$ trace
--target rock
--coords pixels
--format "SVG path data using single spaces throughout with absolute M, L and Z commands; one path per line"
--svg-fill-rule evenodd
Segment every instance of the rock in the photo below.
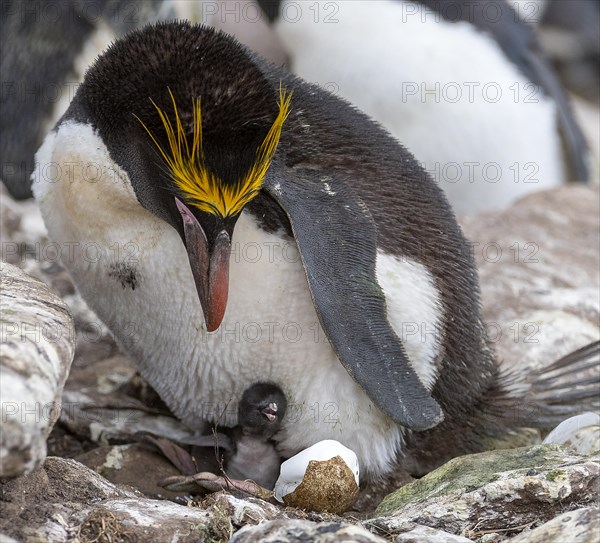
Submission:
M 144 402 L 148 397 L 138 398 L 131 394 L 130 385 L 136 378 L 135 371 L 127 359 L 121 355 L 80 367 L 73 367 L 63 393 L 63 408 L 60 422 L 72 432 L 86 439 L 105 445 L 116 442 L 137 441 L 136 432 L 147 432 L 168 438 L 175 441 L 187 441 L 193 437 L 193 432 L 166 411 L 157 399 L 153 398 L 154 406 Z
M 448 532 L 432 528 L 425 526 L 409 524 L 407 531 L 398 535 L 394 543 L 471 543 L 471 540 L 464 537 L 448 533 Z
M 221 491 L 210 495 L 200 505 L 212 515 L 214 527 L 219 521 L 222 527 L 214 531 L 232 531 L 247 525 L 257 525 L 267 521 L 276 519 L 287 518 L 287 515 L 282 508 L 257 498 L 237 497 L 228 492 Z
M 496 532 L 490 533 L 484 533 L 479 539 L 479 543 L 500 543 L 501 541 L 505 541 L 505 537 L 500 533 Z M 473 532 L 475 534 L 479 534 L 479 532 Z M 468 532 L 471 534 L 472 532 Z
M 587 507 L 564 513 L 541 526 L 532 530 L 529 530 L 509 540 L 509 543 L 590 543 L 598 538 L 600 534 L 600 510 L 596 507 Z
M 600 458 L 578 455 L 554 445 L 541 445 L 536 447 L 493 451 L 456 458 L 421 479 L 402 488 L 385 498 L 375 512 L 378 517 L 368 524 L 395 534 L 407 521 L 447 531 L 454 534 L 467 535 L 471 532 L 504 532 L 514 528 L 517 532 L 534 521 L 548 521 L 566 508 L 595 503 L 599 500 Z
M 410 474 L 400 467 L 396 467 L 396 469 L 388 476 L 379 480 L 370 481 L 369 484 L 364 484 L 360 491 L 359 496 L 349 513 L 356 512 L 362 513 L 367 512 L 372 513 L 385 497 L 395 490 L 415 480 Z
M 148 499 L 133 490 L 111 484 L 96 473 L 76 461 L 49 457 L 43 467 L 29 474 L 4 484 L 2 488 L 2 515 L 0 519 L 0 532 L 21 541 L 46 541 L 52 543 L 72 541 L 162 541 L 195 542 L 209 539 L 210 515 L 205 511 L 168 502 Z
M 48 244 L 47 233 L 41 213 L 36 203 L 32 200 L 17 202 L 9 194 L 4 184 L 0 182 L 0 243 L 0 260 L 17 265 L 28 257 L 39 261 L 42 260 L 41 253 L 42 244 Z
M 1 502 L 0 531 L 19 540 L 47 541 L 67 541 L 67 532 L 65 526 L 73 528 L 74 523 L 70 523 L 65 519 L 89 503 L 97 502 L 108 499 L 138 497 L 134 492 L 115 487 L 91 470 L 72 460 L 48 457 L 43 467 L 29 474 L 12 480 L 2 485 Z M 58 534 L 56 537 L 49 534 Z
M 480 276 L 484 319 L 487 324 L 487 335 L 494 345 L 499 359 L 508 367 L 539 368 L 600 338 L 600 278 L 598 271 L 600 260 L 597 248 L 600 244 L 600 195 L 597 187 L 570 186 L 532 194 L 520 200 L 506 211 L 463 217 L 460 221 L 466 236 L 472 241 L 472 248 Z
M 203 511 L 165 501 L 135 498 L 109 500 L 92 506 L 77 528 L 77 533 L 86 541 L 99 541 L 102 536 L 104 541 L 148 541 L 182 543 L 194 543 L 211 540 L 210 521 L 208 514 Z M 72 518 L 79 520 L 83 515 L 83 511 Z
M 98 473 L 114 484 L 134 487 L 148 497 L 158 499 L 173 499 L 183 494 L 168 491 L 158 486 L 157 482 L 167 477 L 180 474 L 179 472 L 168 460 L 158 453 L 141 444 L 130 444 L 126 445 L 98 447 L 76 457 L 75 459 Z
M 15 235 L 19 230 L 21 226 L 21 218 L 20 207 L 10 196 L 4 184 L 0 183 L 0 241 L 2 244 L 2 260 L 13 263 L 16 256 L 17 258 L 16 243 L 14 248 L 8 248 L 4 245 L 11 242 Z
M 74 368 L 84 367 L 119 354 L 116 344 L 111 334 L 108 329 L 104 324 L 88 306 L 78 293 L 62 296 L 72 313 L 75 324 L 77 335 L 76 355 L 74 363 Z
M 60 413 L 62 392 L 74 354 L 75 334 L 72 320 L 66 305 L 42 283 L 34 279 L 12 265 L 0 262 L 1 289 L 0 294 L 1 325 L 0 394 L 2 401 L 2 431 L 0 435 L 0 477 L 11 477 L 30 472 L 42 463 L 46 454 L 46 440 Z
M 238 531 L 231 539 L 231 543 L 300 543 L 314 541 L 321 543 L 386 543 L 385 539 L 374 534 L 359 526 L 337 522 L 325 522 L 317 523 L 306 520 L 275 520 L 262 523 L 256 526 L 247 526 Z
M 52 543 L 79 541 L 118 541 L 135 542 L 142 541 L 181 542 L 228 541 L 241 526 L 258 525 L 260 532 L 255 541 L 260 541 L 266 527 L 275 519 L 292 522 L 287 518 L 305 514 L 296 510 L 283 508 L 258 499 L 237 497 L 225 492 L 220 492 L 190 506 L 183 506 L 172 502 L 148 499 L 132 488 L 111 483 L 98 474 L 74 460 L 49 457 L 43 467 L 27 475 L 12 480 L 0 486 L 0 505 L 2 512 L 0 519 L 0 533 L 20 541 L 46 541 Z M 341 518 L 329 515 L 330 520 L 324 523 L 301 521 L 303 531 L 299 532 L 296 524 L 288 525 L 286 529 L 289 534 L 313 533 L 324 537 L 319 541 L 337 541 L 333 536 L 346 537 L 345 541 L 375 542 L 382 543 L 382 539 L 370 534 L 364 528 L 341 523 Z M 314 515 L 319 520 L 325 520 L 322 516 Z
M 47 456 L 55 456 L 63 458 L 74 458 L 98 446 L 97 444 L 75 435 L 66 428 L 59 420 L 48 437 L 47 444 Z

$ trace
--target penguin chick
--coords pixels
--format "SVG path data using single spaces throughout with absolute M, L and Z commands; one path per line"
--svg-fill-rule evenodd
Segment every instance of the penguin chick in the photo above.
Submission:
M 200 447 L 216 447 L 225 451 L 225 470 L 228 478 L 241 480 L 251 479 L 263 487 L 272 489 L 279 474 L 280 457 L 275 448 L 275 444 L 271 439 L 279 430 L 287 408 L 287 400 L 280 387 L 272 383 L 259 382 L 252 385 L 244 391 L 238 407 L 238 425 L 228 431 L 214 435 L 198 436 L 188 443 Z
M 287 401 L 282 391 L 276 384 L 262 382 L 257 383 L 246 389 L 239 404 L 238 415 L 238 426 L 233 429 L 232 436 L 232 449 L 227 459 L 226 470 L 228 476 L 235 479 L 251 479 L 263 487 L 272 489 L 279 474 L 280 458 L 271 439 L 280 428 L 287 406 Z

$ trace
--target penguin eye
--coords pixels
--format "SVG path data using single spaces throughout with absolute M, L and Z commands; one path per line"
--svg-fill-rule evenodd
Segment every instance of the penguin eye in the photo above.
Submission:
M 174 125 L 166 113 L 152 99 L 151 101 L 159 116 L 168 140 L 168 148 L 164 148 L 142 120 L 138 116 L 134 115 L 146 131 L 166 164 L 169 175 L 183 198 L 202 211 L 223 218 L 238 215 L 245 205 L 256 196 L 262 187 L 264 178 L 269 168 L 279 142 L 283 125 L 289 114 L 292 93 L 287 91 L 280 85 L 278 108 L 278 114 L 264 140 L 258 149 L 254 163 L 246 175 L 236 183 L 226 184 L 207 169 L 202 142 L 202 118 L 200 97 L 193 99 L 192 103 L 193 117 L 193 126 L 189 136 L 184 129 L 173 93 L 168 89 L 173 107 Z

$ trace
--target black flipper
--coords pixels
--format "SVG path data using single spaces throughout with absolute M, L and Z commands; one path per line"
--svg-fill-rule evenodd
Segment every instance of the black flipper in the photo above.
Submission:
M 266 182 L 264 189 L 286 212 L 301 255 L 312 297 L 320 322 L 336 354 L 347 371 L 361 386 L 376 405 L 399 425 L 416 430 L 432 428 L 444 419 L 441 409 L 425 388 L 412 368 L 402 345 L 387 319 L 385 297 L 376 279 L 377 233 L 375 224 L 368 209 L 342 177 L 335 173 L 324 174 L 314 169 L 299 169 L 271 168 L 285 177 L 275 178 L 275 173 Z
M 561 85 L 549 64 L 541 54 L 534 51 L 529 51 L 526 57 L 532 70 L 536 75 L 538 82 L 542 87 L 555 102 L 557 107 L 558 123 L 563 141 L 563 145 L 570 169 L 570 174 L 573 181 L 588 182 L 590 177 L 587 159 L 588 148 L 583 134 L 576 121 L 567 97 Z
M 552 364 L 529 376 L 530 387 L 525 402 L 535 407 L 530 411 L 531 419 L 524 422 L 536 427 L 544 429 L 551 429 L 567 418 L 588 411 L 597 411 L 600 407 L 600 342 L 596 341 L 563 357 Z

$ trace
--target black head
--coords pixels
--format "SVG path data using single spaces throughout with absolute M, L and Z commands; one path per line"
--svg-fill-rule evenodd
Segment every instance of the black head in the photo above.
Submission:
M 179 233 L 187 249 L 193 274 L 209 332 L 218 329 L 226 307 L 228 288 L 228 262 L 231 238 L 236 221 L 244 206 L 257 195 L 275 153 L 290 104 L 290 95 L 274 86 L 262 72 L 251 53 L 229 36 L 205 27 L 182 22 L 150 25 L 117 41 L 91 67 L 64 119 L 90 123 L 97 129 L 112 158 L 129 176 L 137 199 L 141 205 L 173 226 Z
M 257 383 L 246 389 L 239 404 L 238 413 L 238 424 L 246 435 L 254 435 L 261 436 L 267 439 L 271 437 L 277 432 L 280 427 L 286 411 L 287 405 L 286 397 L 280 387 L 272 383 Z

